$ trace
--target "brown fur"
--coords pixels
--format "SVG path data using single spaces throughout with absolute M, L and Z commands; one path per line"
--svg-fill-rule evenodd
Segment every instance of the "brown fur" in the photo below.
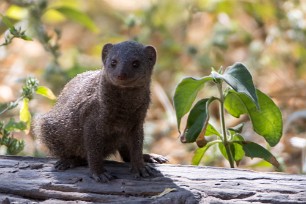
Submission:
M 154 48 L 150 46 L 145 46 L 135 42 L 127 41 L 115 45 L 109 44 L 105 45 L 102 52 L 102 59 L 104 66 L 104 70 L 86 72 L 78 75 L 67 84 L 60 95 L 56 104 L 51 111 L 36 119 L 34 126 L 34 133 L 41 138 L 43 142 L 49 149 L 51 154 L 60 159 L 55 166 L 57 169 L 61 170 L 88 163 L 94 179 L 103 182 L 109 181 L 113 177 L 103 168 L 103 160 L 118 150 L 124 161 L 131 162 L 131 171 L 137 175 L 145 177 L 153 174 L 152 169 L 144 164 L 144 159 L 149 162 L 156 162 L 163 163 L 167 161 L 162 157 L 146 155 L 142 155 L 143 141 L 143 124 L 150 101 L 150 84 L 152 71 L 156 60 L 156 52 Z

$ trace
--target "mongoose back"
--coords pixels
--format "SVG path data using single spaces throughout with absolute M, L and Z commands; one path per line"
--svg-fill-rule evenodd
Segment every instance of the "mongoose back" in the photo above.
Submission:
M 139 43 L 131 41 L 126 41 L 118 44 L 106 44 L 102 50 L 102 61 L 105 69 L 95 71 L 91 71 L 80 74 L 70 81 L 64 88 L 60 95 L 56 104 L 51 111 L 37 118 L 34 124 L 34 134 L 41 139 L 43 143 L 47 146 L 51 154 L 60 159 L 55 165 L 56 169 L 63 170 L 88 163 L 91 172 L 94 179 L 101 182 L 107 182 L 113 178 L 111 174 L 106 171 L 103 164 L 103 160 L 118 150 L 123 160 L 131 163 L 131 171 L 138 177 L 146 177 L 154 174 L 152 169 L 143 162 L 154 162 L 163 163 L 167 160 L 161 156 L 145 154 L 142 153 L 144 132 L 143 134 L 143 124 L 150 101 L 150 84 L 152 71 L 156 61 L 156 50 L 151 46 L 145 46 Z

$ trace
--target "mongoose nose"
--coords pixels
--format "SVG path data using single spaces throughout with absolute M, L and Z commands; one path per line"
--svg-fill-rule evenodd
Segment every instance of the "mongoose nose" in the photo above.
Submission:
M 120 73 L 117 77 L 118 80 L 126 80 L 127 78 L 127 74 L 125 73 Z

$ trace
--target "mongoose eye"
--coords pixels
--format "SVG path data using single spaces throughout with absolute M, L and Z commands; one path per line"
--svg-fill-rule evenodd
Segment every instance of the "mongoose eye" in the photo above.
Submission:
M 140 62 L 138 60 L 134 60 L 136 61 L 133 61 L 132 65 L 134 68 L 138 68 L 140 66 Z
M 112 60 L 111 62 L 111 66 L 114 68 L 115 66 L 116 68 L 117 62 L 116 60 Z

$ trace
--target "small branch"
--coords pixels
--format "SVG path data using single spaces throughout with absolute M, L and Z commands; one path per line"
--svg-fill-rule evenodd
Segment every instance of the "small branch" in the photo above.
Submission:
M 16 104 L 12 106 L 11 104 L 7 105 L 7 107 L 0 112 L 0 116 L 1 115 L 7 111 L 11 109 L 12 109 L 19 104 L 19 102 L 24 98 L 22 96 L 20 97 L 14 102 L 11 103 Z

